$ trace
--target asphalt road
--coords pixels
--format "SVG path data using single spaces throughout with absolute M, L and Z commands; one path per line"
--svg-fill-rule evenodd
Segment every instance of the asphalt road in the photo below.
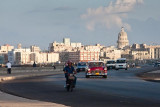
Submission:
M 31 99 L 44 101 L 57 103 L 62 104 L 69 106 L 76 107 L 160 107 L 160 83 L 154 82 L 145 81 L 135 76 L 135 73 L 139 72 L 143 72 L 151 69 L 153 69 L 149 67 L 145 67 L 141 69 L 135 69 L 137 68 L 126 70 L 128 71 L 122 70 L 117 70 L 119 71 L 112 70 L 108 71 L 108 78 L 106 79 L 99 77 L 94 77 L 87 79 L 85 76 L 84 72 L 77 74 L 78 79 L 76 89 L 72 92 L 67 92 L 64 87 L 65 81 L 64 75 L 57 75 L 42 77 L 19 79 L 12 81 L 7 81 L 1 84 L 0 83 L 0 88 L 4 91 L 15 95 Z

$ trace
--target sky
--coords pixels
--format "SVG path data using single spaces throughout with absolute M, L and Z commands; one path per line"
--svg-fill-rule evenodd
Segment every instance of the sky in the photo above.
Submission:
M 63 38 L 70 38 L 72 42 L 80 42 L 85 45 L 93 45 L 99 43 L 106 46 L 116 45 L 116 44 L 121 27 L 124 27 L 126 32 L 127 32 L 130 45 L 134 43 L 145 43 L 149 45 L 160 44 L 160 5 L 160 0 L 0 0 L 0 45 L 8 44 L 13 45 L 16 47 L 18 43 L 22 43 L 22 47 L 28 47 L 32 45 L 40 46 L 41 49 L 48 49 L 49 44 L 55 41 L 62 42 Z

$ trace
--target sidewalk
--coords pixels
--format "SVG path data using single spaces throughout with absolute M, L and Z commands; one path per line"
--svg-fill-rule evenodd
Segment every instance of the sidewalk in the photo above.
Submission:
M 0 107 L 67 107 L 67 106 L 59 104 L 47 102 L 45 102 L 34 100 L 27 99 L 11 95 L 8 94 L 0 91 Z M 0 71 L 0 83 L 4 81 L 9 80 L 20 78 L 29 77 L 38 76 L 42 76 L 51 75 L 63 73 L 62 70 L 58 69 L 60 70 L 48 71 L 29 71 L 31 72 L 26 71 L 22 72 L 12 71 L 12 74 L 7 74 L 2 71 Z
M 157 81 L 160 81 L 160 70 L 156 70 L 156 71 L 147 72 L 140 75 L 138 76 L 145 80 L 155 81 L 159 82 Z

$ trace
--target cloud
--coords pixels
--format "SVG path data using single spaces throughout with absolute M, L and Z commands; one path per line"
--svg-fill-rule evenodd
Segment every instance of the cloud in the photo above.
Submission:
M 53 11 L 67 11 L 76 10 L 76 8 L 68 7 L 58 7 L 53 9 L 55 10 Z
M 69 11 L 76 10 L 78 8 L 68 7 L 65 6 L 63 7 L 49 8 L 42 7 L 40 8 L 29 11 L 26 13 L 43 13 L 48 12 L 61 11 Z
M 131 26 L 127 23 L 122 21 L 124 20 L 122 19 L 126 19 L 128 18 L 128 14 L 126 13 L 133 11 L 133 9 L 134 9 L 136 5 L 141 4 L 143 4 L 143 0 L 116 0 L 116 2 L 110 2 L 108 6 L 106 7 L 102 7 L 102 6 L 98 8 L 94 9 L 90 8 L 87 9 L 87 13 L 82 15 L 81 16 L 82 19 L 86 20 L 86 28 L 89 30 L 94 30 L 96 26 L 104 26 L 108 29 L 116 27 L 120 28 L 120 27 L 124 26 L 127 30 L 131 30 Z

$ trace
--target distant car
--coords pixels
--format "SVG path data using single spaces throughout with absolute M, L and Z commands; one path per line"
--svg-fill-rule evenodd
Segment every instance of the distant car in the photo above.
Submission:
M 108 70 L 111 69 L 115 69 L 115 65 L 116 61 L 112 60 L 110 60 L 106 62 L 106 65 Z
M 154 67 L 160 67 L 160 62 L 158 62 L 154 64 Z
M 56 64 L 60 64 L 61 62 L 62 61 L 57 61 Z
M 82 71 L 86 71 L 88 68 L 87 63 L 85 62 L 79 62 L 77 65 L 76 71 L 78 72 Z
M 92 61 L 88 62 L 88 70 L 86 72 L 86 78 L 89 78 L 91 76 L 103 76 L 103 78 L 107 78 L 107 68 L 105 67 L 104 62 L 100 61 Z
M 128 65 L 126 61 L 126 58 L 119 58 L 121 59 L 117 59 L 115 68 L 116 70 L 123 69 L 127 70 L 128 69 Z

